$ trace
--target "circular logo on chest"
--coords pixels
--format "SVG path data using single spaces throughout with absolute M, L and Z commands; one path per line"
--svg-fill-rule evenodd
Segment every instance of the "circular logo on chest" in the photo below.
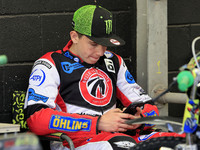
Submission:
M 110 101 L 112 96 L 113 91 L 112 82 L 111 80 L 106 73 L 101 70 L 93 68 L 89 68 L 91 69 L 87 69 L 83 74 L 79 83 L 79 86 L 81 94 L 85 101 L 86 101 L 92 105 L 97 106 L 104 106 L 108 104 L 109 104 Z

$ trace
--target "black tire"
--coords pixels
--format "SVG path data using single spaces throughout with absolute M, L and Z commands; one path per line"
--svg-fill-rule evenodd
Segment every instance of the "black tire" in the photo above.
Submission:
M 159 150 L 159 148 L 163 146 L 165 147 L 172 148 L 176 148 L 174 147 L 178 144 L 185 143 L 185 138 L 179 137 L 173 137 L 169 136 L 171 137 L 163 137 L 153 138 L 140 143 L 139 143 L 133 147 L 133 150 Z M 200 149 L 200 145 L 198 142 L 198 149 Z

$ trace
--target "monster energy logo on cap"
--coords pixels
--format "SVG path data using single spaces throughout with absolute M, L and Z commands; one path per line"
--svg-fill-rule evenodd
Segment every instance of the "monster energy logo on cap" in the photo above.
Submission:
M 112 20 L 105 20 L 106 26 L 106 34 L 110 34 L 112 31 Z
M 106 9 L 100 6 L 94 5 L 85 5 L 77 10 L 74 14 L 72 24 L 72 28 L 76 31 L 82 34 L 87 36 L 88 38 L 97 43 L 104 46 L 111 46 L 124 45 L 125 43 L 122 39 L 117 36 L 113 34 L 112 29 L 113 29 L 112 24 L 113 20 L 112 13 Z M 115 42 L 110 42 L 114 40 L 116 41 L 120 44 L 115 44 Z

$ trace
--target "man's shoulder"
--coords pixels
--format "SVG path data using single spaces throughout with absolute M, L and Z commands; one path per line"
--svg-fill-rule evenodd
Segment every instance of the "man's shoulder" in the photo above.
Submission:
M 58 50 L 54 51 L 48 52 L 42 56 L 37 60 L 36 61 L 36 62 L 42 59 L 44 60 L 48 60 L 49 61 L 55 65 L 55 63 L 52 57 L 53 54 L 62 54 L 62 50 Z
M 52 54 L 56 53 L 61 54 L 62 54 L 62 50 L 58 50 L 54 51 L 48 52 L 41 57 L 42 58 L 48 58 L 52 56 Z

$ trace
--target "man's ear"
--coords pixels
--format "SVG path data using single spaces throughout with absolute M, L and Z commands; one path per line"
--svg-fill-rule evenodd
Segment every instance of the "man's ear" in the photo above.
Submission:
M 70 34 L 71 39 L 73 43 L 78 43 L 79 37 L 78 38 L 78 33 L 75 31 L 71 31 Z

